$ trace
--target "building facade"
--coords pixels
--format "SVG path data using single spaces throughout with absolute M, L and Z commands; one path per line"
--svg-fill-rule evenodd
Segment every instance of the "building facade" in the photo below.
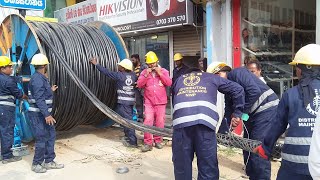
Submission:
M 207 52 L 209 61 L 224 61 L 234 67 L 244 66 L 245 60 L 251 59 L 256 59 L 260 61 L 262 65 L 262 73 L 269 86 L 281 97 L 283 92 L 297 83 L 294 70 L 288 64 L 292 59 L 297 51 L 306 44 L 319 42 L 319 23 L 319 10 L 320 3 L 315 0 L 302 1 L 298 0 L 226 0 L 222 1 L 212 0 L 205 3 L 206 8 L 207 42 Z

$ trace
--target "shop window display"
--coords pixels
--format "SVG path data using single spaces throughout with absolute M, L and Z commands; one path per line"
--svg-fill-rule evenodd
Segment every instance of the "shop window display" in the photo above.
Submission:
M 262 65 L 262 74 L 267 82 L 267 83 L 278 95 L 280 97 L 284 91 L 293 86 L 296 82 L 296 78 L 292 68 L 289 64 L 297 51 L 303 46 L 310 43 L 315 43 L 316 13 L 316 1 L 314 0 L 305 1 L 297 0 L 241 0 L 241 20 L 242 52 L 242 61 L 244 65 L 246 60 L 254 58 L 260 61 Z

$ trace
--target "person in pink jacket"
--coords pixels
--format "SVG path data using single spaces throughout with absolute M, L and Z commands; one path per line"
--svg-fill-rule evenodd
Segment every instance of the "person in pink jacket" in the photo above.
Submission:
M 166 69 L 159 67 L 158 62 L 158 57 L 154 52 L 150 51 L 145 55 L 147 67 L 149 68 L 143 70 L 140 75 L 138 79 L 137 84 L 138 88 L 144 89 L 144 113 L 145 115 L 144 124 L 150 126 L 156 125 L 155 126 L 160 128 L 164 128 L 165 117 L 165 113 L 167 101 L 166 86 L 171 86 L 172 82 L 171 78 L 169 77 L 169 73 Z M 144 133 L 144 145 L 141 150 L 144 152 L 151 151 L 153 146 L 152 134 L 148 133 Z M 162 137 L 154 135 L 155 148 L 162 149 Z

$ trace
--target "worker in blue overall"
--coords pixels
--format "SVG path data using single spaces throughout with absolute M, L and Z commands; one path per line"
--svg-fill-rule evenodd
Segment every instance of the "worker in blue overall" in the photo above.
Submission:
M 113 72 L 103 67 L 99 64 L 95 58 L 93 58 L 89 61 L 96 66 L 99 71 L 111 79 L 116 80 L 117 88 L 118 102 L 117 100 L 116 112 L 121 116 L 126 119 L 131 120 L 133 119 L 133 107 L 135 103 L 135 82 L 137 81 L 137 77 L 133 71 L 133 65 L 130 59 L 124 59 L 118 63 L 118 68 L 119 72 Z M 122 142 L 124 146 L 129 147 L 133 147 L 131 148 L 137 147 L 137 139 L 135 134 L 135 130 L 130 128 L 124 127 L 125 138 Z
M 316 117 L 317 114 L 320 109 L 320 50 L 320 45 L 310 44 L 301 48 L 296 54 L 293 60 L 290 64 L 295 66 L 296 74 L 299 80 L 298 85 L 287 90 L 283 95 L 277 109 L 275 112 L 277 118 L 272 121 L 272 125 L 265 138 L 262 145 L 257 147 L 254 151 L 258 153 L 262 157 L 266 159 L 270 157 L 274 145 L 279 137 L 287 130 L 287 131 L 282 150 L 282 159 L 281 166 L 278 172 L 277 180 L 312 180 L 308 167 L 308 158 L 312 135 Z
M 19 157 L 14 157 L 11 150 L 12 146 L 14 142 L 14 137 L 15 115 L 15 111 L 16 107 L 15 104 L 15 100 L 23 98 L 23 94 L 21 90 L 18 89 L 17 84 L 17 79 L 10 76 L 13 70 L 11 61 L 8 57 L 4 56 L 0 56 L 0 67 L 1 71 L 0 76 L 0 127 L 1 149 L 2 163 L 5 164 L 12 162 L 19 161 L 23 158 Z
M 244 102 L 244 91 L 242 87 L 236 83 L 208 73 L 204 72 L 197 68 L 191 68 L 178 78 L 173 86 L 173 94 L 174 98 L 173 103 L 174 110 L 173 115 L 173 137 L 172 148 L 175 179 L 178 180 L 192 180 L 192 162 L 196 152 L 198 169 L 198 180 L 219 180 L 219 173 L 217 155 L 216 127 L 219 117 L 216 104 L 217 100 L 217 90 L 232 97 L 235 108 L 233 114 L 235 119 L 241 119 Z
M 56 120 L 52 117 L 53 97 L 53 92 L 57 90 L 58 87 L 55 85 L 51 87 L 48 79 L 46 75 L 47 70 L 48 60 L 46 56 L 42 54 L 37 54 L 32 57 L 31 63 L 35 68 L 36 72 L 32 76 L 29 83 L 29 91 L 28 93 L 29 97 L 28 101 L 30 106 L 28 110 L 28 116 L 30 120 L 33 134 L 35 139 L 35 152 L 34 156 L 31 170 L 37 173 L 44 173 L 50 169 L 61 169 L 65 165 L 56 163 L 54 160 L 56 156 L 54 151 L 54 147 L 56 135 L 55 126 Z
M 275 113 L 279 100 L 273 90 L 252 73 L 244 67 L 233 69 L 233 70 L 223 62 L 214 62 L 208 66 L 207 72 L 213 73 L 237 83 L 242 86 L 245 92 L 245 97 L 244 116 L 241 118 L 244 122 L 244 137 L 250 139 L 262 141 L 264 138 L 266 129 L 268 129 L 270 123 L 275 117 Z M 243 150 L 244 162 L 246 166 L 246 174 L 249 176 L 251 180 L 269 180 L 271 176 L 271 162 L 261 158 L 256 154 L 250 153 Z M 232 113 L 234 110 L 232 100 L 229 96 L 225 96 L 225 114 L 219 132 L 224 133 L 229 132 L 230 123 L 234 128 L 238 125 L 240 121 L 231 121 Z

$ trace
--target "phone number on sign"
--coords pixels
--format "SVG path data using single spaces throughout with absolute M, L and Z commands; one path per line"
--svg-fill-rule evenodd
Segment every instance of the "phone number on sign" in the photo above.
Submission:
M 186 20 L 186 16 L 184 15 L 178 15 L 180 16 L 175 16 L 162 19 L 158 19 L 156 22 L 156 25 L 161 25 L 170 24 L 178 22 L 182 22 Z

